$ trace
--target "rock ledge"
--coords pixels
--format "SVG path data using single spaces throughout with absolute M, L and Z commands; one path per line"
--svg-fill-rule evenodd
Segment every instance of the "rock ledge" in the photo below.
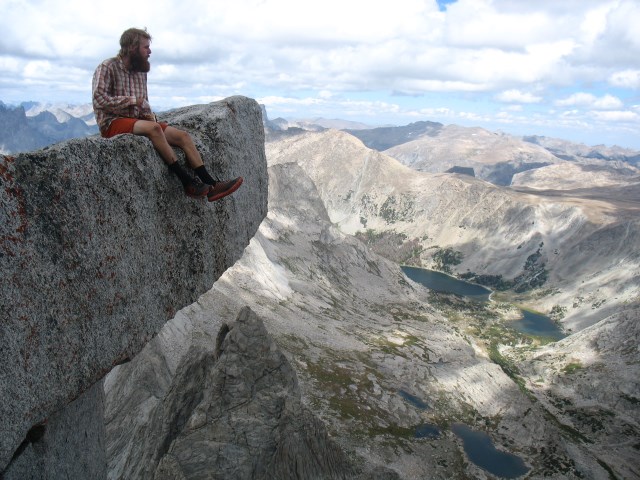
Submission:
M 0 265 L 1 271 L 0 340 L 0 473 L 4 470 L 30 429 L 70 403 L 103 377 L 115 365 L 133 357 L 179 309 L 196 301 L 242 254 L 266 214 L 268 184 L 261 111 L 255 100 L 237 96 L 207 105 L 188 107 L 168 113 L 163 119 L 192 133 L 210 171 L 221 178 L 244 176 L 244 185 L 233 195 L 215 203 L 188 199 L 146 138 L 124 135 L 109 140 L 96 137 L 67 141 L 42 150 L 11 157 L 0 156 Z

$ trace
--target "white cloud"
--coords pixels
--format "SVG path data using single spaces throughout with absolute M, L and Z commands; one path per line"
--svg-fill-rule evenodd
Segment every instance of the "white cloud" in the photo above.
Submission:
M 388 102 L 367 100 L 363 101 L 358 101 L 342 98 L 330 98 L 308 97 L 298 98 L 271 96 L 267 96 L 258 99 L 258 101 L 266 106 L 268 112 L 272 110 L 280 113 L 284 111 L 294 112 L 299 111 L 300 107 L 314 107 L 319 109 L 322 114 L 342 114 L 347 117 L 356 116 L 373 117 L 386 114 L 396 114 L 401 112 L 401 108 L 396 104 Z
M 636 113 L 631 111 L 596 111 L 592 113 L 595 118 L 609 122 L 636 122 L 640 120 L 640 116 Z
M 624 88 L 636 89 L 640 89 L 640 70 L 634 70 L 626 69 L 628 70 L 619 71 L 610 75 L 609 79 L 609 83 L 614 86 Z
M 491 117 L 487 112 L 519 113 L 517 119 L 503 114 L 502 121 L 542 122 L 531 113 L 546 110 L 550 124 L 560 122 L 565 111 L 575 109 L 580 116 L 589 111 L 633 112 L 622 100 L 633 96 L 640 87 L 640 4 L 637 0 L 458 0 L 440 12 L 436 0 L 397 0 L 390 2 L 363 0 L 326 0 L 320 3 L 294 0 L 183 0 L 178 7 L 173 0 L 139 0 L 132 9 L 130 0 L 96 3 L 83 0 L 11 0 L 3 2 L 0 20 L 0 96 L 3 101 L 50 99 L 55 96 L 76 95 L 67 102 L 87 102 L 94 67 L 103 59 L 117 53 L 119 36 L 128 26 L 147 27 L 153 36 L 150 92 L 154 106 L 168 108 L 239 93 L 272 102 L 294 112 L 342 109 L 355 115 L 398 115 L 461 119 L 478 122 Z M 606 84 L 616 88 L 615 96 L 587 87 Z M 517 109 L 487 103 L 508 103 Z M 399 100 L 392 93 L 411 95 Z M 564 98 L 557 98 L 557 91 L 564 91 Z
M 510 103 L 539 103 L 542 99 L 542 97 L 533 94 L 529 92 L 523 92 L 517 89 L 512 89 L 500 93 L 496 95 L 496 99 L 501 102 Z
M 6 74 L 15 74 L 20 72 L 22 63 L 18 58 L 14 57 L 4 57 L 0 56 L 0 71 Z
M 531 5 L 526 8 L 504 0 L 459 0 L 448 7 L 446 14 L 438 10 L 435 0 L 398 0 L 392 4 L 365 0 L 327 0 L 323 2 L 300 2 L 296 0 L 237 0 L 233 2 L 197 0 L 185 0 L 178 10 L 168 0 L 144 1 L 126 20 L 112 12 L 127 10 L 128 1 L 114 0 L 109 7 L 91 6 L 76 0 L 62 8 L 53 0 L 37 6 L 33 3 L 11 4 L 6 20 L 26 15 L 35 19 L 36 31 L 13 27 L 8 34 L 16 51 L 35 56 L 89 59 L 114 54 L 120 32 L 130 25 L 147 26 L 153 35 L 154 67 L 164 63 L 176 66 L 210 64 L 215 78 L 225 75 L 234 83 L 243 75 L 253 77 L 255 82 L 274 85 L 280 79 L 288 88 L 339 89 L 378 89 L 424 91 L 482 91 L 540 81 L 548 82 L 566 75 L 566 60 L 580 40 L 571 36 L 590 9 L 557 9 L 561 14 Z M 66 24 L 69 10 L 74 12 L 72 28 Z
M 607 94 L 601 97 L 597 97 L 590 93 L 580 92 L 555 102 L 556 106 L 577 106 L 603 110 L 612 110 L 621 108 L 623 105 L 622 101 L 617 97 Z
M 45 58 L 94 58 L 95 64 L 102 56 L 116 53 L 119 34 L 129 25 L 147 26 L 154 36 L 152 61 L 159 74 L 170 65 L 177 69 L 172 75 L 177 78 L 186 65 L 211 65 L 202 72 L 212 76 L 201 80 L 217 84 L 224 75 L 233 84 L 242 76 L 251 77 L 251 82 L 294 89 L 334 90 L 381 89 L 404 91 L 485 91 L 535 82 L 549 82 L 569 76 L 567 59 L 582 39 L 574 36 L 581 24 L 607 24 L 587 6 L 549 9 L 547 1 L 524 6 L 507 0 L 459 0 L 449 6 L 446 13 L 439 11 L 435 0 L 401 0 L 391 3 L 362 0 L 327 0 L 323 2 L 301 2 L 297 0 L 239 0 L 231 1 L 184 0 L 179 10 L 167 0 L 138 2 L 140 7 L 124 18 L 114 12 L 127 11 L 128 2 L 114 0 L 107 6 L 89 5 L 79 0 L 71 0 L 64 5 L 52 0 L 41 4 L 31 2 L 11 3 L 0 26 L 9 27 L 4 42 L 18 53 Z M 23 29 L 17 20 L 26 16 L 33 19 L 34 29 Z M 73 11 L 73 24 L 69 24 L 68 11 Z
M 527 46 L 538 43 L 558 40 L 564 37 L 561 26 L 573 21 L 565 15 L 553 14 L 546 9 L 536 6 L 537 2 L 527 2 L 528 6 L 518 5 L 514 6 L 512 2 L 497 1 L 459 0 L 455 4 L 451 5 L 448 10 L 446 26 L 447 44 L 469 47 L 479 46 L 503 49 L 515 49 L 524 50 Z

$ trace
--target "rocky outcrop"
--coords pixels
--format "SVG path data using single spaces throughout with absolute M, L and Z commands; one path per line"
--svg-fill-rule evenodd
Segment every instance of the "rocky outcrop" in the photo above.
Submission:
M 245 97 L 234 97 L 207 105 L 188 107 L 168 113 L 164 119 L 191 132 L 211 173 L 221 178 L 241 175 L 246 181 L 237 193 L 214 204 L 185 197 L 178 181 L 168 171 L 146 138 L 129 136 L 104 139 L 97 137 L 68 141 L 39 151 L 11 157 L 0 156 L 0 265 L 1 269 L 0 332 L 0 399 L 0 471 L 4 470 L 29 433 L 86 391 L 116 365 L 133 357 L 179 309 L 194 302 L 239 258 L 267 212 L 267 176 L 262 122 L 259 104 Z
M 157 480 L 214 478 L 271 479 L 330 479 L 353 478 L 353 471 L 345 455 L 329 438 L 323 425 L 302 405 L 295 372 L 267 332 L 262 321 L 247 307 L 242 309 L 234 323 L 221 325 L 216 344 L 189 346 L 168 383 L 156 385 L 157 403 L 150 397 L 143 401 L 136 391 L 144 366 L 153 355 L 146 354 L 134 365 L 122 366 L 128 373 L 119 372 L 118 388 L 108 389 L 109 409 L 107 423 L 109 432 L 111 469 L 110 478 L 153 478 Z M 129 427 L 140 419 L 125 419 L 134 412 L 126 408 L 132 401 L 147 405 L 145 425 L 136 431 Z

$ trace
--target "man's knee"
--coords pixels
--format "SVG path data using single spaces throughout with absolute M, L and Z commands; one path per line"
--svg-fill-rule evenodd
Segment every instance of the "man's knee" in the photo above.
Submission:
M 162 136 L 164 135 L 163 130 L 160 124 L 156 122 L 150 122 L 151 124 L 149 127 L 149 133 L 147 133 L 151 136 Z
M 150 121 L 140 120 L 134 124 L 133 131 L 134 134 L 144 136 L 151 138 L 155 138 L 163 136 L 163 131 L 162 127 L 159 123 Z

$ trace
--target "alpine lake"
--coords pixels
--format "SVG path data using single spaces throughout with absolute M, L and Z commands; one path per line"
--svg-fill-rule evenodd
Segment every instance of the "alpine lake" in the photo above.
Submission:
M 493 291 L 483 286 L 458 279 L 445 273 L 411 266 L 401 266 L 402 270 L 408 278 L 436 292 L 461 296 L 479 302 L 489 302 Z M 521 309 L 522 319 L 510 322 L 509 326 L 523 334 L 549 338 L 554 340 L 560 340 L 566 336 L 554 321 L 547 316 L 525 309 Z
M 517 306 L 520 318 L 516 320 L 507 320 L 494 313 L 491 297 L 493 292 L 484 286 L 461 280 L 442 272 L 409 266 L 401 266 L 402 270 L 408 278 L 429 288 L 438 296 L 438 304 L 455 322 L 457 318 L 474 318 L 470 322 L 477 332 L 479 338 L 485 338 L 492 359 L 500 364 L 501 359 L 494 345 L 503 341 L 505 331 L 511 331 L 514 338 L 530 338 L 535 341 L 545 343 L 562 339 L 566 336 L 556 323 L 549 317 Z M 516 478 L 526 474 L 529 470 L 522 459 L 516 455 L 496 448 L 490 436 L 463 423 L 454 423 L 449 428 L 462 441 L 464 450 L 470 461 L 491 474 L 500 478 Z M 417 428 L 415 434 L 419 438 L 437 439 L 441 433 L 437 425 L 425 424 Z M 400 390 L 399 394 L 404 400 L 421 409 L 429 409 L 427 403 L 407 392 Z M 482 337 L 488 331 L 494 332 L 493 337 Z M 510 305 L 511 311 L 515 307 Z

